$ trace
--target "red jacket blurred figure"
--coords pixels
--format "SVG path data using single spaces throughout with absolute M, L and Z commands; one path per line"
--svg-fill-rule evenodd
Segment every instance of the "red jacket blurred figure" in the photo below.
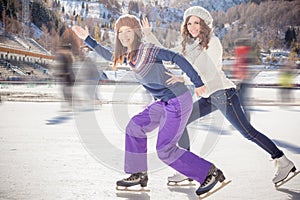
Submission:
M 235 48 L 235 63 L 233 71 L 233 76 L 238 79 L 242 81 L 247 80 L 248 78 L 248 67 L 249 55 L 251 51 L 251 47 L 249 46 L 239 46 Z

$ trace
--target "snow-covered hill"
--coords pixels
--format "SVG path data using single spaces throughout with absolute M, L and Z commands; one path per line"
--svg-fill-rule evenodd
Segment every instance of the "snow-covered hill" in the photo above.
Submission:
M 238 5 L 245 2 L 247 3 L 250 1 L 248 0 L 217 0 L 219 1 L 211 0 L 180 0 L 182 1 L 174 0 L 137 0 L 144 3 L 145 4 L 151 4 L 153 7 L 156 4 L 163 7 L 171 7 L 180 9 L 184 9 L 190 6 L 198 5 L 206 8 L 209 10 L 226 10 L 231 7 L 235 5 Z M 124 0 L 124 1 L 127 5 L 129 1 L 133 1 L 131 0 Z
M 151 5 L 151 12 L 155 13 L 157 17 L 161 18 L 164 21 L 176 21 L 178 17 L 182 17 L 184 9 L 188 8 L 188 7 L 197 5 L 205 8 L 210 11 L 215 10 L 226 10 L 231 7 L 238 5 L 245 2 L 249 2 L 249 0 L 219 0 L 216 4 L 216 1 L 212 0 L 194 0 L 190 1 L 184 0 L 178 2 L 178 0 L 151 0 L 143 1 L 139 0 L 145 5 Z M 117 16 L 123 13 L 115 13 L 107 9 L 105 5 L 97 2 L 86 2 L 83 4 L 88 5 L 88 12 L 82 8 L 82 1 L 61 0 L 61 5 L 64 6 L 65 12 L 70 15 L 73 15 L 74 13 L 79 14 L 83 17 L 100 18 L 108 19 L 109 14 L 112 16 L 117 15 Z M 124 0 L 126 7 L 131 0 Z M 125 10 L 125 11 L 129 11 L 124 7 L 121 12 Z M 119 1 L 120 5 L 124 1 Z

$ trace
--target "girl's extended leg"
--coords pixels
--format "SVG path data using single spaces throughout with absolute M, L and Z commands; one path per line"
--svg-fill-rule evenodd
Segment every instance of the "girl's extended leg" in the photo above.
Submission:
M 250 123 L 244 113 L 235 89 L 226 89 L 228 90 L 218 91 L 211 96 L 212 105 L 213 103 L 224 115 L 231 124 L 246 138 L 255 143 L 263 149 L 270 154 L 273 159 L 283 156 L 283 152 L 277 148 L 277 146 L 266 136 L 255 129 Z
M 266 136 L 261 133 L 255 129 L 253 127 L 247 119 L 242 109 L 237 95 L 235 89 L 228 89 L 230 90 L 221 91 L 212 98 L 212 101 L 214 98 L 215 105 L 219 107 L 219 108 L 226 117 L 243 136 L 248 139 L 255 143 L 271 155 L 271 157 L 275 160 L 276 164 L 276 172 L 274 177 L 272 180 L 274 184 L 276 184 L 284 180 L 288 175 L 290 173 L 296 170 L 296 168 L 292 161 L 291 161 L 284 155 L 282 151 L 278 149 L 276 145 Z

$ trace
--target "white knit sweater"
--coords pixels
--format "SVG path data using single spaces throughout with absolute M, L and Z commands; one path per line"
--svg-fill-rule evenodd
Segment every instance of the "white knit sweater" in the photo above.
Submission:
M 227 78 L 225 74 L 222 70 L 222 56 L 223 50 L 220 42 L 218 38 L 214 35 L 212 35 L 209 44 L 208 43 L 209 48 L 202 50 L 199 47 L 199 40 L 195 40 L 192 44 L 186 44 L 186 53 L 185 57 L 193 66 L 200 76 L 203 82 L 207 88 L 205 92 L 201 97 L 207 98 L 213 93 L 218 90 L 232 88 L 236 88 L 235 84 L 231 80 Z M 144 37 L 145 41 L 162 47 L 162 46 L 155 36 L 151 33 Z M 186 85 L 192 85 L 192 83 L 184 73 L 183 77 Z M 181 48 L 182 50 L 181 44 L 175 48 L 171 50 L 181 53 Z

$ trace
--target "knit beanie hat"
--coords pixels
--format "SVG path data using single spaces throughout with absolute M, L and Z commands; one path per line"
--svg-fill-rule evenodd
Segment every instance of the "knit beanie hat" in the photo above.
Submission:
M 120 27 L 125 26 L 131 27 L 138 36 L 140 38 L 142 38 L 142 31 L 140 21 L 136 16 L 128 14 L 127 14 L 120 16 L 116 22 L 115 27 L 116 34 L 119 31 Z
M 194 6 L 189 8 L 184 12 L 183 21 L 184 19 L 184 23 L 188 17 L 191 16 L 197 16 L 202 19 L 203 19 L 206 24 L 211 28 L 212 28 L 213 20 L 212 16 L 211 15 L 205 8 L 198 6 Z

